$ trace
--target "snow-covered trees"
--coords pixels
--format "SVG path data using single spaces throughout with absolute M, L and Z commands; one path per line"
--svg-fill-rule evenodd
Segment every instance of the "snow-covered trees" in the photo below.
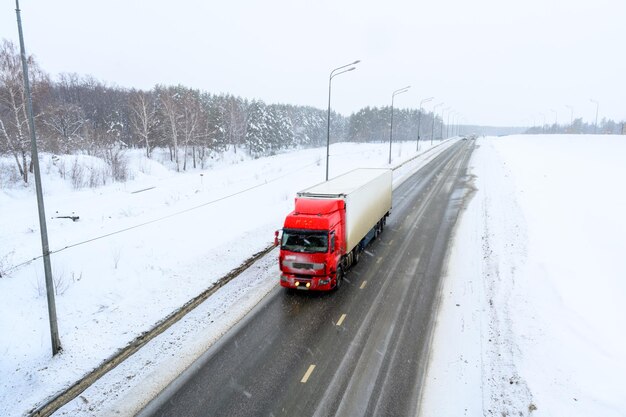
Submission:
M 530 134 L 543 134 L 547 133 L 566 134 L 591 134 L 595 133 L 600 134 L 626 134 L 624 127 L 624 121 L 617 123 L 614 120 L 603 118 L 599 121 L 597 126 L 593 123 L 585 123 L 582 118 L 576 118 L 571 123 L 546 125 L 542 126 L 534 126 L 526 129 L 525 133 Z
M 33 57 L 28 57 L 39 146 L 41 150 L 56 153 L 84 153 L 106 157 L 113 171 L 119 153 L 128 147 L 145 149 L 146 156 L 150 158 L 155 147 L 169 148 L 173 165 L 180 171 L 199 164 L 204 168 L 206 159 L 228 149 L 257 157 L 273 154 L 283 149 L 326 145 L 327 114 L 325 109 L 281 104 L 267 104 L 260 100 L 253 101 L 227 94 L 216 95 L 183 86 L 157 86 L 147 91 L 109 86 L 89 76 L 62 74 L 52 81 L 38 66 Z M 30 166 L 30 146 L 20 57 L 16 45 L 4 39 L 0 44 L 0 155 L 10 155 L 15 162 L 12 179 L 18 176 L 28 183 Z M 390 107 L 366 107 L 347 117 L 331 112 L 330 135 L 331 143 L 343 141 L 365 142 L 389 140 Z M 394 112 L 394 141 L 417 140 L 418 110 L 396 108 Z M 571 125 L 554 127 L 554 132 L 593 133 L 597 128 L 577 118 Z M 433 114 L 425 111 L 422 115 L 420 136 L 424 141 L 431 138 Z M 597 127 L 598 133 L 620 133 L 624 126 L 603 118 Z M 435 136 L 439 135 L 440 118 L 435 115 Z M 529 133 L 545 131 L 546 127 L 534 127 Z
M 203 167 L 207 157 L 230 148 L 235 152 L 244 152 L 254 157 L 269 155 L 293 147 L 323 146 L 326 142 L 327 111 L 310 107 L 281 104 L 267 104 L 259 100 L 252 101 L 226 94 L 216 95 L 183 86 L 170 86 L 158 85 L 148 91 L 108 86 L 88 76 L 84 77 L 74 74 L 63 74 L 51 82 L 30 57 L 35 107 L 37 111 L 36 121 L 41 150 L 58 153 L 85 153 L 107 157 L 112 161 L 116 160 L 113 155 L 127 147 L 143 148 L 150 158 L 154 147 L 165 147 L 169 149 L 172 163 L 178 171 L 188 169 L 190 160 L 195 168 L 198 160 Z M 0 153 L 13 155 L 24 181 L 28 181 L 29 155 L 28 132 L 24 102 L 19 56 L 13 43 L 4 41 L 0 50 Z M 346 141 L 385 141 L 388 134 L 389 108 L 368 108 L 348 117 L 335 113 L 331 114 L 331 142 Z M 397 110 L 394 137 L 401 140 L 410 138 L 417 118 L 415 111 Z
M 389 141 L 391 112 L 390 107 L 367 107 L 360 110 L 349 118 L 347 138 L 350 141 L 360 142 L 381 141 Z M 417 139 L 417 131 L 419 114 L 418 110 L 410 109 L 396 109 L 394 111 L 394 140 L 401 141 L 409 141 Z M 432 113 L 423 113 L 421 118 L 420 129 L 420 138 L 430 138 L 431 134 L 432 117 Z M 438 118 L 438 124 L 441 118 Z
M 215 98 L 214 102 L 220 115 L 220 132 L 222 132 L 222 142 L 233 146 L 235 153 L 238 146 L 242 145 L 245 141 L 248 124 L 248 103 L 231 95 L 225 96 L 219 96 Z

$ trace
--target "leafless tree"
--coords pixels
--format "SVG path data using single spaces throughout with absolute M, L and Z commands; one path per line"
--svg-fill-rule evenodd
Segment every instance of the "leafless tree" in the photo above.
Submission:
M 247 114 L 245 105 L 243 101 L 232 96 L 228 96 L 226 103 L 226 113 L 227 117 L 225 119 L 227 123 L 226 128 L 229 142 L 234 144 L 237 143 L 242 144 L 245 140 L 247 125 Z
M 192 90 L 185 89 L 179 92 L 181 117 L 180 118 L 180 130 L 184 148 L 184 153 L 183 170 L 187 170 L 187 159 L 189 146 L 192 146 L 193 149 L 194 169 L 196 165 L 195 160 L 195 145 L 197 142 L 201 125 L 202 113 L 202 107 L 199 100 L 199 93 Z
M 27 110 L 20 55 L 13 43 L 7 40 L 3 40 L 0 44 L 0 139 L 4 148 L 13 155 L 21 176 L 25 183 L 28 183 L 28 176 L 31 166 L 29 151 L 30 147 L 29 130 L 27 122 Z M 47 77 L 39 69 L 32 56 L 29 56 L 28 62 L 33 95 L 37 95 L 47 81 Z
M 140 90 L 131 92 L 129 101 L 130 115 L 130 120 L 133 132 L 141 138 L 141 142 L 145 145 L 146 151 L 146 156 L 150 158 L 152 149 L 150 140 L 155 128 L 157 113 L 157 108 L 152 94 Z
M 180 116 L 178 102 L 178 92 L 173 88 L 165 88 L 157 87 L 157 93 L 163 114 L 167 120 L 168 133 L 170 137 L 170 157 L 175 163 L 177 171 L 180 171 L 180 162 L 178 152 L 178 127 Z
M 47 107 L 41 119 L 45 128 L 44 132 L 51 143 L 49 147 L 51 151 L 58 152 L 69 153 L 74 150 L 82 148 L 84 143 L 84 127 L 86 119 L 82 108 L 74 104 L 68 103 L 60 103 L 56 102 Z

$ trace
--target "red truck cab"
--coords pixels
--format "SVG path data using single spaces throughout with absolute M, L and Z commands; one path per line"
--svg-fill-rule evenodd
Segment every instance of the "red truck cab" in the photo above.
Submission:
M 341 259 L 345 252 L 344 246 L 345 202 L 340 199 L 335 200 L 302 198 L 297 198 L 295 204 L 295 210 L 286 217 L 280 243 L 281 247 L 279 262 L 281 273 L 280 283 L 282 287 L 312 290 L 330 290 L 337 286 L 337 271 L 341 277 Z

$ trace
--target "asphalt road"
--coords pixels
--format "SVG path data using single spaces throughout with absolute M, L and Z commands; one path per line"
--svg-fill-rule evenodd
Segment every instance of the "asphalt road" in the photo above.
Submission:
M 358 264 L 350 270 L 340 291 L 328 293 L 289 292 L 278 286 L 260 304 L 141 412 L 140 416 L 407 416 L 417 413 L 427 364 L 442 275 L 454 225 L 469 189 L 467 167 L 474 141 L 459 141 L 394 190 L 392 214 L 382 235 L 370 245 Z

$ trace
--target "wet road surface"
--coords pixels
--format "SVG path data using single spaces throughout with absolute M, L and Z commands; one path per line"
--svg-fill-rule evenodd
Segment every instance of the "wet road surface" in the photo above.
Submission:
M 453 228 L 469 189 L 467 167 L 474 141 L 458 141 L 393 191 L 393 211 L 383 234 L 368 246 L 359 263 L 349 271 L 340 291 L 328 293 L 289 292 L 278 286 L 241 321 L 141 412 L 140 416 L 395 416 L 416 415 L 430 348 L 430 341 L 447 249 L 451 243 Z

